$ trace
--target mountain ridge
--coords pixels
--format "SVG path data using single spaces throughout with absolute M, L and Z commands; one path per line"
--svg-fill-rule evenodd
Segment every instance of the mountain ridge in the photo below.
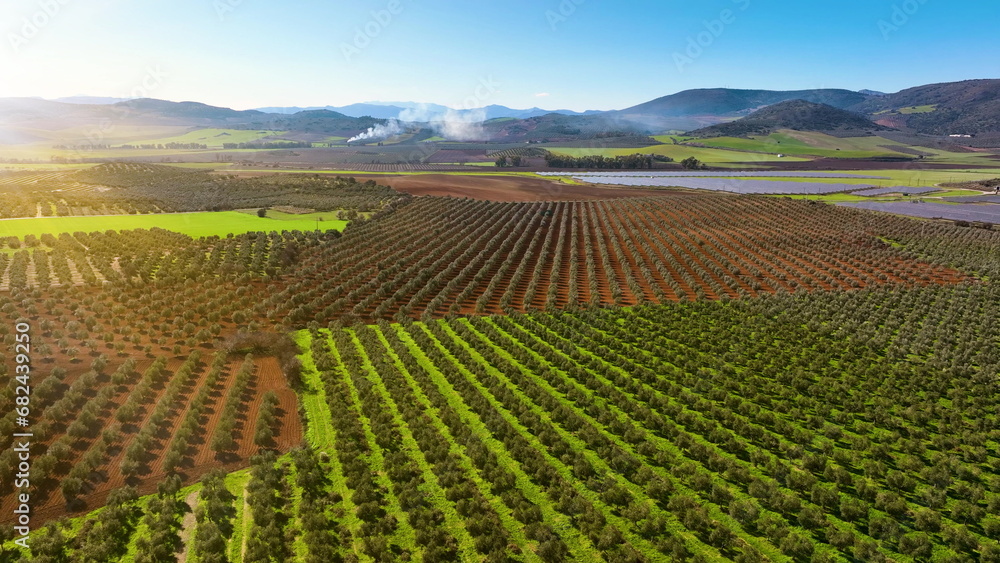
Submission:
M 700 130 L 742 118 L 779 103 L 797 100 L 852 112 L 872 121 L 871 130 L 887 126 L 908 135 L 977 135 L 985 132 L 1000 137 L 1000 79 L 980 79 L 923 85 L 888 94 L 870 90 L 822 89 L 789 91 L 716 88 L 685 90 L 619 110 L 580 112 L 534 108 L 516 110 L 495 104 L 465 113 L 434 104 L 371 102 L 335 108 L 331 106 L 306 109 L 296 107 L 238 110 L 190 101 L 175 102 L 145 98 L 94 104 L 79 103 L 85 96 L 62 102 L 32 98 L 0 98 L 0 123 L 24 137 L 37 137 L 37 131 L 56 131 L 78 127 L 94 127 L 109 120 L 117 125 L 252 128 L 303 132 L 303 138 L 325 138 L 321 135 L 351 137 L 394 118 L 419 123 L 455 120 L 462 123 L 483 122 L 484 139 L 512 142 L 585 139 L 606 136 L 646 135 Z M 845 116 L 835 117 L 827 110 L 813 113 L 816 122 L 797 121 L 798 128 L 822 131 L 832 123 L 849 121 Z M 860 121 L 847 128 L 862 130 Z M 754 127 L 753 122 L 736 127 Z M 4 138 L 18 138 L 7 133 Z

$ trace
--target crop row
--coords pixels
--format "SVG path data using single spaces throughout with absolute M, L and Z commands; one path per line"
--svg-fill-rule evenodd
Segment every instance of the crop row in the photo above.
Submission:
M 433 317 L 449 314 L 494 313 L 592 305 L 621 305 L 759 295 L 781 291 L 858 288 L 886 284 L 923 285 L 961 280 L 958 272 L 922 262 L 864 231 L 864 215 L 798 201 L 755 198 L 692 197 L 680 199 L 619 200 L 612 202 L 507 204 L 457 200 L 423 199 L 397 209 L 388 220 L 372 221 L 348 230 L 340 240 L 304 252 L 301 265 L 289 272 L 289 284 L 260 305 L 258 313 L 286 308 L 292 322 L 327 321 L 339 317 L 374 319 Z
M 241 370 L 230 364 L 225 351 L 217 353 L 211 367 L 202 364 L 200 350 L 196 350 L 182 363 L 162 357 L 152 362 L 128 359 L 113 370 L 104 355 L 96 356 L 89 371 L 77 376 L 68 375 L 64 368 L 39 369 L 34 377 L 33 409 L 37 414 L 31 426 L 37 446 L 33 451 L 32 482 L 39 521 L 44 521 L 66 509 L 73 510 L 102 503 L 110 490 L 129 483 L 144 492 L 165 476 L 177 475 L 189 483 L 214 465 L 248 459 L 257 449 L 286 448 L 295 443 L 298 426 L 294 407 L 279 410 L 272 399 L 259 409 L 260 398 L 286 384 L 282 381 L 257 376 L 249 383 L 255 364 L 265 365 L 268 359 L 245 361 Z M 4 441 L 4 452 L 0 457 L 0 467 L 9 468 L 12 476 L 17 462 L 8 432 Z M 13 505 L 16 491 L 11 478 L 0 480 L 0 502 L 4 506 Z M 254 426 L 262 416 L 271 431 L 270 440 L 254 441 Z M 5 411 L 14 414 L 12 386 L 4 388 L 2 403 L 9 406 Z M 13 431 L 13 415 L 0 419 L 0 426 Z M 226 398 L 224 392 L 232 387 L 240 390 Z
M 320 385 L 333 418 L 333 446 L 354 498 L 358 521 L 346 524 L 359 551 L 377 560 L 384 549 L 415 554 L 445 549 L 465 560 L 489 556 L 499 547 L 479 538 L 486 533 L 507 547 L 505 556 L 520 559 L 683 560 L 687 558 L 757 560 L 920 560 L 945 557 L 998 561 L 1000 437 L 996 429 L 996 373 L 1000 352 L 984 344 L 1000 294 L 993 286 L 961 286 L 775 296 L 724 304 L 710 302 L 609 311 L 522 315 L 349 328 L 313 332 L 309 351 L 317 370 L 306 385 Z M 411 504 L 409 486 L 425 491 L 422 502 Z M 364 525 L 375 517 L 396 524 L 387 528 Z M 420 531 L 437 521 L 435 540 Z

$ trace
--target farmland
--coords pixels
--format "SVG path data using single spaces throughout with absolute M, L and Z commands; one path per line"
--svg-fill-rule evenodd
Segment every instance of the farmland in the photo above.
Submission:
M 908 157 L 910 155 L 892 150 L 892 146 L 896 144 L 879 137 L 838 138 L 820 133 L 793 131 L 784 131 L 758 138 L 719 138 L 698 140 L 698 143 L 708 146 L 766 153 L 780 153 L 794 155 L 806 155 L 845 158 L 873 158 L 890 156 L 900 158 Z
M 311 334 L 310 350 L 331 408 L 337 445 L 348 481 L 379 480 L 384 493 L 374 501 L 387 510 L 405 501 L 404 491 L 427 481 L 445 483 L 445 499 L 435 500 L 439 512 L 473 510 L 465 524 L 477 549 L 486 556 L 523 531 L 537 543 L 535 557 L 580 559 L 597 550 L 605 558 L 682 559 L 698 554 L 710 560 L 748 555 L 778 560 L 821 556 L 824 560 L 981 553 L 996 557 L 996 496 L 977 493 L 995 487 L 996 451 L 977 444 L 995 443 L 995 394 L 983 394 L 1000 359 L 975 333 L 951 336 L 953 315 L 967 311 L 960 324 L 991 322 L 987 312 L 997 299 L 995 289 L 967 286 L 900 293 L 881 290 L 803 297 L 785 295 L 747 301 L 583 313 L 541 314 L 339 329 Z M 405 521 L 396 528 L 378 531 L 386 544 L 413 550 Z M 954 366 L 947 341 L 963 342 L 976 368 Z M 430 537 L 431 546 L 462 546 L 467 539 L 460 529 L 444 540 Z M 961 396 L 957 421 L 938 401 Z M 879 326 L 892 326 L 915 338 L 905 340 Z M 369 464 L 352 463 L 359 449 L 368 454 Z M 967 431 L 968 440 L 956 438 L 951 423 Z M 892 373 L 892 378 L 869 378 L 871 373 Z M 446 469 L 426 462 L 444 458 Z M 959 454 L 978 448 L 982 456 Z M 972 300 L 985 306 L 966 309 Z
M 200 168 L 126 163 L 108 163 L 72 172 L 19 172 L 0 176 L 0 190 L 6 202 L 0 209 L 0 218 L 40 217 L 214 211 L 220 211 L 290 205 L 322 211 L 349 209 L 371 211 L 401 195 L 387 188 L 338 176 L 279 176 L 239 178 L 231 175 L 214 175 Z
M 10 193 L 38 198 L 48 181 L 100 186 L 106 206 L 145 212 L 102 217 L 57 216 L 0 221 L 0 226 L 40 225 L 39 230 L 0 237 L 0 338 L 13 344 L 16 321 L 33 326 L 33 494 L 36 551 L 83 561 L 207 560 L 224 552 L 231 561 L 281 560 L 760 561 L 996 560 L 998 471 L 995 320 L 1000 232 L 895 217 L 797 199 L 663 190 L 629 191 L 561 183 L 522 173 L 511 200 L 543 196 L 567 201 L 491 201 L 515 185 L 476 175 L 449 189 L 445 176 L 410 175 L 457 197 L 415 196 L 333 173 L 239 176 L 149 165 L 114 163 L 10 188 Z M 737 179 L 785 183 L 890 182 L 882 173 L 748 172 Z M 0 515 L 14 507 L 13 449 L 0 452 Z M 13 383 L 0 393 L 0 435 L 11 441 L 16 394 Z M 671 181 L 712 180 L 694 174 L 657 174 Z M 341 210 L 358 218 L 345 225 L 331 220 Z
M 106 230 L 125 230 L 159 228 L 187 235 L 196 238 L 212 236 L 225 237 L 229 234 L 242 234 L 253 231 L 268 231 L 316 230 L 317 222 L 314 218 L 290 219 L 261 218 L 250 214 L 231 211 L 227 212 L 97 216 L 93 217 L 63 217 L 0 220 L 0 237 L 16 236 L 23 239 L 28 234 L 38 237 L 47 233 L 57 236 L 62 233 L 87 232 Z M 323 230 L 342 230 L 347 222 L 325 219 L 320 225 Z
M 425 199 L 397 208 L 390 221 L 375 221 L 347 231 L 334 245 L 327 245 L 302 258 L 285 289 L 261 304 L 262 308 L 297 303 L 288 313 L 291 322 L 327 321 L 340 316 L 369 320 L 589 306 L 622 305 L 745 296 L 800 289 L 847 289 L 887 283 L 900 284 L 950 283 L 961 278 L 956 272 L 919 262 L 852 230 L 851 221 L 864 221 L 864 216 L 829 207 L 788 200 L 704 196 L 579 203 L 498 203 Z M 382 246 L 359 260 L 356 248 L 372 248 L 372 241 L 382 241 Z
M 590 177 L 591 182 L 633 187 L 651 186 L 656 187 L 676 187 L 743 194 L 814 194 L 819 195 L 849 191 L 863 187 L 854 184 L 824 183 L 801 181 L 788 181 L 736 178 L 663 177 L 617 176 Z
M 0 563 L 1000 563 L 1000 79 L 996 74 L 998 2 L 792 2 L 768 1 L 326 2 L 9 0 L 0 4 L 6 31 L 0 83 Z
M 199 501 L 233 507 L 217 526 L 199 516 L 193 537 L 223 530 L 221 543 L 230 553 L 251 550 L 268 510 L 283 510 L 272 549 L 378 561 L 397 555 L 467 560 L 723 560 L 822 561 L 952 558 L 997 559 L 996 395 L 991 375 L 1000 365 L 996 347 L 984 345 L 1000 295 L 991 284 L 770 296 L 749 300 L 402 323 L 303 331 L 296 338 L 305 345 L 303 390 L 320 398 L 309 431 L 312 446 L 331 453 L 328 458 L 297 451 L 290 459 L 258 458 L 249 478 L 256 501 L 238 486 L 221 495 L 201 492 Z M 282 538 L 281 531 L 299 526 L 314 531 L 301 546 Z M 81 554 L 92 540 L 61 550 Z M 307 508 L 325 497 L 326 509 Z M 199 491 L 224 485 L 216 478 Z M 256 517 L 242 510 L 245 497 Z M 196 538 L 187 549 L 203 549 Z

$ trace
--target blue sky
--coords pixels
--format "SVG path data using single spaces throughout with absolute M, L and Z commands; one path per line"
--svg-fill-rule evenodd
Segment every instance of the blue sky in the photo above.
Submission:
M 1000 3 L 974 0 L 840 0 L 833 2 L 786 0 L 611 1 L 607 0 L 361 0 L 346 2 L 307 0 L 9 0 L 0 6 L 0 96 L 39 96 L 49 98 L 81 94 L 120 97 L 141 95 L 177 101 L 192 100 L 241 109 L 264 106 L 340 105 L 373 100 L 433 102 L 460 108 L 495 104 L 553 109 L 619 109 L 689 88 L 718 87 L 782 89 L 838 88 L 892 91 L 926 83 L 1000 77 Z

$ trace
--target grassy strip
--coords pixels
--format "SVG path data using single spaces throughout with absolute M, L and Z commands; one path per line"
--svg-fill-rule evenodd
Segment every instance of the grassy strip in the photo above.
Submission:
M 326 399 L 325 390 L 313 357 L 311 348 L 312 336 L 308 330 L 301 330 L 291 334 L 292 338 L 299 347 L 301 352 L 298 357 L 302 363 L 301 377 L 303 388 L 299 393 L 299 398 L 305 412 L 306 426 L 305 436 L 309 444 L 318 451 L 331 451 L 335 449 L 335 432 L 333 428 L 332 417 Z
M 231 563 L 242 563 L 245 540 L 246 530 L 250 516 L 246 508 L 246 487 L 250 477 L 249 469 L 227 475 L 225 481 L 227 489 L 237 498 L 233 501 L 235 508 L 235 515 L 233 519 L 233 534 L 228 540 L 226 556 Z
M 291 491 L 291 497 L 288 501 L 289 524 L 285 531 L 294 527 L 299 511 L 303 496 L 303 489 L 297 483 L 298 469 L 294 462 L 289 461 L 288 465 L 288 473 L 287 478 L 288 486 Z M 308 554 L 308 549 L 304 541 L 304 537 L 302 533 L 295 533 L 292 542 L 290 552 L 293 556 L 295 561 L 304 561 Z
M 123 563 L 133 563 L 136 555 L 137 548 L 136 544 L 139 538 L 143 537 L 143 534 L 148 531 L 148 527 L 144 521 L 144 519 L 150 499 L 155 495 L 148 496 L 139 498 L 135 506 L 141 511 L 136 523 L 135 529 L 129 540 L 126 553 L 119 559 Z

